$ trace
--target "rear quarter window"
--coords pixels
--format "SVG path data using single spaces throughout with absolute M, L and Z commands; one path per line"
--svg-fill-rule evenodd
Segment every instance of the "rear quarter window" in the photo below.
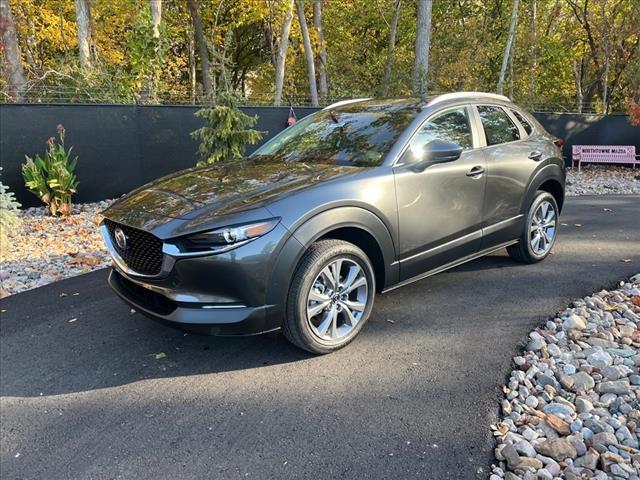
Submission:
M 532 135 L 531 134 L 533 130 L 531 123 L 519 112 L 515 110 L 510 110 L 513 114 L 521 124 L 528 135 Z

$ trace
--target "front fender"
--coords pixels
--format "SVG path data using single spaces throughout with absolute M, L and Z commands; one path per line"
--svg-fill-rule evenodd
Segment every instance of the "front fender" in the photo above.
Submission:
M 335 230 L 346 227 L 359 228 L 369 233 L 377 242 L 382 254 L 385 272 L 385 283 L 381 289 L 398 282 L 399 276 L 399 268 L 396 262 L 395 247 L 389 231 L 381 219 L 370 211 L 357 207 L 341 207 L 322 212 L 309 219 L 295 230 L 283 246 L 274 264 L 266 292 L 266 304 L 280 306 L 274 313 L 273 318 L 267 319 L 266 330 L 278 327 L 285 312 L 288 293 L 291 279 L 300 260 L 310 245 L 320 238 Z

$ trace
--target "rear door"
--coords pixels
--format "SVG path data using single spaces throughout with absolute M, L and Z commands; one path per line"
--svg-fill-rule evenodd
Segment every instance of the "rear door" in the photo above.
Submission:
M 496 105 L 475 105 L 475 114 L 481 130 L 484 134 L 484 151 L 487 162 L 487 182 L 483 210 L 483 234 L 482 249 L 499 245 L 517 238 L 522 231 L 524 219 L 521 213 L 523 199 L 527 186 L 535 171 L 543 160 L 544 154 L 536 148 L 536 144 L 509 108 Z

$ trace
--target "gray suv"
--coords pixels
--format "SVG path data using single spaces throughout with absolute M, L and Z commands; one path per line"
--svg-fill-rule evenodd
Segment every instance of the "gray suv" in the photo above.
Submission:
M 225 335 L 254 334 L 282 329 L 289 341 L 313 353 L 327 353 L 347 345 L 362 330 L 371 313 L 376 292 L 383 293 L 505 247 L 516 261 L 531 263 L 544 259 L 553 247 L 564 196 L 565 168 L 558 142 L 532 116 L 502 96 L 470 92 L 435 96 L 425 99 L 369 99 L 340 102 L 308 116 L 279 134 L 244 160 L 191 169 L 156 180 L 128 194 L 105 211 L 101 230 L 115 264 L 108 280 L 114 291 L 134 308 L 152 317 L 194 332 Z

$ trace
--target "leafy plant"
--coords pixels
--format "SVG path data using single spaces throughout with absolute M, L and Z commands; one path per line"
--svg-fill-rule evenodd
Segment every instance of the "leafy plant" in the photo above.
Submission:
M 78 182 L 74 172 L 78 161 L 78 157 L 71 158 L 72 147 L 67 150 L 64 144 L 65 130 L 61 123 L 57 127 L 59 142 L 52 136 L 47 141 L 47 150 L 42 158 L 38 154 L 33 158 L 26 156 L 26 163 L 22 165 L 22 174 L 27 188 L 45 203 L 52 215 L 69 215 L 71 211 L 71 199 L 77 188 Z
M 19 225 L 20 224 L 20 220 L 18 213 L 21 204 L 16 201 L 16 200 L 12 191 L 0 181 L 0 239 L 4 238 L 6 231 Z
M 245 114 L 238 108 L 238 100 L 232 93 L 222 93 L 216 105 L 198 110 L 194 115 L 205 120 L 205 126 L 191 133 L 192 138 L 200 141 L 198 152 L 200 159 L 197 163 L 198 166 L 216 163 L 216 162 L 234 160 L 242 158 L 248 144 L 256 144 L 262 137 L 264 133 L 251 128 L 257 122 L 257 116 L 252 117 Z

